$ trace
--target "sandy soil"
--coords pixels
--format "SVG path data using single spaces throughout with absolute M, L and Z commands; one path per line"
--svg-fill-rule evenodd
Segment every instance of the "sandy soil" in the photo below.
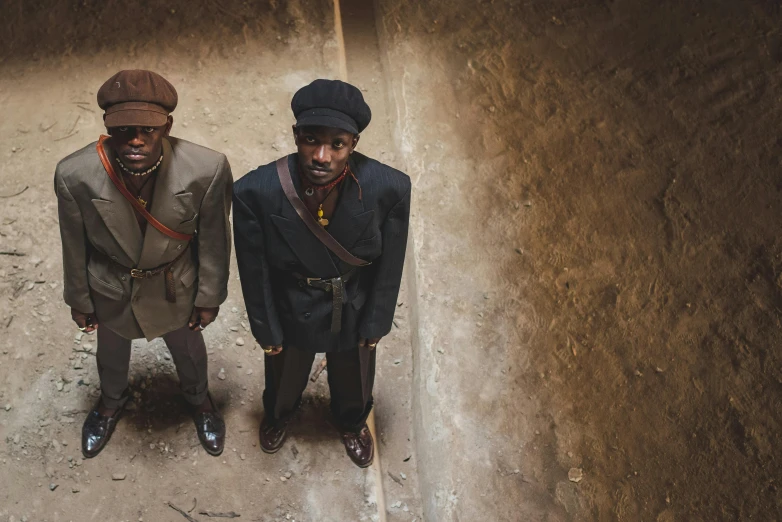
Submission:
M 782 246 L 779 239 L 780 207 L 782 42 L 780 6 L 774 2 L 510 1 L 463 2 L 390 0 L 382 3 L 380 15 L 399 114 L 397 138 L 415 182 L 415 247 L 418 296 L 417 427 L 425 508 L 431 520 L 576 520 L 675 521 L 778 520 L 782 515 L 779 490 L 782 377 L 779 328 L 782 311 Z M 584 474 L 579 483 L 567 479 L 572 467 Z
M 308 391 L 300 423 L 294 425 L 285 449 L 271 458 L 257 449 L 257 429 L 262 413 L 263 362 L 248 330 L 239 281 L 233 277 L 217 323 L 206 331 L 212 391 L 222 406 L 229 428 L 226 452 L 219 458 L 208 457 L 201 449 L 178 391 L 173 364 L 161 340 L 135 343 L 131 374 L 136 398 L 133 410 L 122 420 L 107 449 L 96 459 L 82 461 L 79 446 L 81 422 L 98 395 L 94 337 L 79 336 L 62 301 L 60 246 L 52 178 L 57 160 L 97 138 L 103 129 L 94 93 L 110 74 L 123 68 L 149 68 L 161 72 L 177 87 L 180 97 L 173 134 L 227 153 L 236 179 L 251 169 L 292 151 L 290 98 L 297 89 L 317 77 L 336 77 L 334 25 L 331 2 L 191 2 L 180 0 L 159 8 L 155 2 L 15 2 L 6 4 L 0 28 L 0 185 L 0 251 L 26 254 L 22 256 L 0 255 L 0 521 L 180 521 L 185 519 L 166 505 L 168 501 L 187 511 L 203 522 L 200 510 L 240 512 L 241 520 L 272 521 L 377 520 L 378 483 L 371 472 L 353 467 L 329 418 L 325 374 Z M 394 331 L 384 342 L 379 358 L 376 388 L 378 439 L 386 501 L 393 521 L 421 520 L 415 457 L 411 441 L 410 350 L 406 295 L 403 289 Z M 372 145 L 391 131 L 381 121 L 370 130 L 363 151 L 379 158 L 382 151 Z M 371 81 L 365 93 L 370 100 L 382 97 Z

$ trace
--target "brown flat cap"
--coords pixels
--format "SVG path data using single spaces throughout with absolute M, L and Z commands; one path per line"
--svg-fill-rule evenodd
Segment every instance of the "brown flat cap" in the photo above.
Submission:
M 105 111 L 104 120 L 106 127 L 135 126 L 146 126 L 155 127 L 165 125 L 169 114 L 175 109 L 178 101 L 177 93 L 172 84 L 155 72 L 144 70 L 124 70 L 115 74 L 102 85 L 97 94 L 98 105 Z

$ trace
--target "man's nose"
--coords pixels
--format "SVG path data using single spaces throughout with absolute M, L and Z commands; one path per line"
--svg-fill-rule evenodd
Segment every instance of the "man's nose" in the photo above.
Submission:
M 316 148 L 313 156 L 313 160 L 321 164 L 328 164 L 330 161 L 330 154 L 326 145 L 321 145 Z
M 132 136 L 129 142 L 130 145 L 136 147 L 140 147 L 144 145 L 143 132 L 143 128 L 138 127 L 133 130 Z

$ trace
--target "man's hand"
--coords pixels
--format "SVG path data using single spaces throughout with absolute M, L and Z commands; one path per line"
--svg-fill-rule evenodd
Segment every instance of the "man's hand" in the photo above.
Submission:
M 358 347 L 361 348 L 366 347 L 370 350 L 374 350 L 379 342 L 380 342 L 381 338 L 374 338 L 364 339 L 359 339 Z
M 93 313 L 83 313 L 72 308 L 71 311 L 72 318 L 77 325 L 80 331 L 90 334 L 94 332 L 99 327 L 96 315 Z
M 273 356 L 279 354 L 282 350 L 283 349 L 282 345 L 261 345 L 263 350 L 266 355 Z
M 188 323 L 188 327 L 192 330 L 196 331 L 200 331 L 204 329 L 215 320 L 219 312 L 219 307 L 208 308 L 194 307 L 194 308 Z

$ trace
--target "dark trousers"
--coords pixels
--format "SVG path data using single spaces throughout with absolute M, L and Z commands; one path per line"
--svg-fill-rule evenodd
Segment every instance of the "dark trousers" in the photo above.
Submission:
M 341 430 L 358 432 L 366 421 L 373 404 L 372 391 L 374 382 L 376 351 L 365 348 L 357 348 L 351 351 L 326 353 L 328 382 L 331 398 L 331 410 Z M 265 414 L 269 422 L 274 423 L 286 421 L 299 406 L 303 392 L 306 387 L 316 353 L 286 346 L 279 355 L 265 356 L 265 389 L 263 395 Z
M 172 356 L 180 381 L 180 387 L 187 402 L 194 405 L 200 405 L 205 399 L 208 391 L 207 352 L 201 331 L 192 331 L 186 325 L 162 336 Z M 105 327 L 100 325 L 97 332 L 97 365 L 101 383 L 102 401 L 107 408 L 116 408 L 122 406 L 127 400 L 128 375 L 131 353 L 131 340 L 122 337 Z

